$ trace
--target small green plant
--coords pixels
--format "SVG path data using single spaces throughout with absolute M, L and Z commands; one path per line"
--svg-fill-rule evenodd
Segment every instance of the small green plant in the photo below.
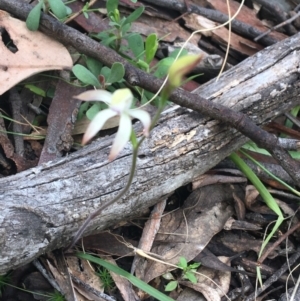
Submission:
M 49 299 L 46 300 L 48 301 L 66 301 L 65 297 L 60 293 L 57 291 L 53 292 L 55 293 L 50 293 L 49 295 Z
M 109 272 L 106 268 L 102 267 L 100 268 L 99 268 L 97 273 L 96 273 L 100 278 L 103 285 L 104 290 L 107 291 L 111 290 L 114 286 L 114 282 L 112 277 L 111 276 Z
M 117 62 L 113 64 L 111 68 L 108 68 L 98 61 L 90 57 L 86 57 L 86 67 L 77 63 L 72 69 L 72 71 L 78 80 L 80 80 L 83 84 L 87 85 L 91 85 L 99 89 L 114 91 L 118 87 L 123 87 L 125 69 L 122 64 Z M 107 108 L 107 104 L 104 102 L 95 102 L 91 104 L 86 102 L 81 105 L 79 110 L 78 117 L 79 121 L 83 117 L 84 113 L 90 121 L 95 117 L 97 113 Z
M 96 12 L 100 10 L 99 8 L 95 8 L 95 9 L 90 8 L 90 6 L 95 2 L 89 1 L 91 2 L 85 2 L 87 3 L 83 6 L 82 11 L 83 14 L 86 19 L 90 18 L 89 17 L 88 13 L 91 12 Z
M 115 265 L 112 264 L 100 258 L 87 254 L 82 253 L 79 253 L 76 255 L 80 258 L 88 260 L 105 268 L 123 277 L 129 281 L 134 285 L 140 289 L 144 291 L 155 298 L 156 299 L 162 301 L 173 301 L 175 300 L 171 298 L 139 279 L 128 272 Z
M 65 6 L 64 2 L 61 0 L 40 0 L 38 4 L 31 10 L 26 20 L 26 25 L 28 29 L 32 31 L 36 31 L 38 29 L 41 15 L 41 10 L 42 10 L 47 13 L 51 10 L 54 16 L 55 16 L 59 19 L 64 19 L 67 15 L 71 13 L 71 11 L 69 7 Z
M 156 34 L 150 34 L 144 42 L 143 38 L 139 33 L 129 33 L 132 22 L 138 19 L 143 12 L 144 8 L 140 7 L 134 11 L 127 17 L 121 17 L 118 8 L 119 0 L 108 0 L 106 3 L 107 14 L 110 20 L 110 29 L 92 36 L 100 40 L 104 44 L 119 52 L 124 58 L 137 67 L 160 78 L 166 76 L 170 67 L 178 57 L 184 56 L 188 53 L 185 49 L 179 53 L 179 49 L 171 53 L 169 57 L 163 59 L 157 64 L 151 67 L 155 55 L 158 48 L 158 39 Z M 110 69 L 95 59 L 84 56 L 86 66 L 76 64 L 72 70 L 76 78 L 84 85 L 91 85 L 98 89 L 104 89 L 113 92 L 117 89 L 125 87 L 124 82 L 125 69 L 123 65 L 117 62 L 113 64 Z M 80 107 L 78 117 L 80 120 L 85 114 L 90 121 L 95 117 L 98 112 L 107 108 L 107 104 L 96 102 L 94 103 L 83 103 Z M 142 105 L 147 103 L 153 100 L 152 105 L 158 106 L 160 101 L 159 97 L 154 98 L 154 94 L 138 87 L 133 87 Z M 87 14 L 88 2 L 82 10 Z M 132 105 L 135 106 L 135 98 Z M 127 53 L 131 53 L 130 57 Z
M 182 274 L 181 279 L 186 279 L 193 283 L 197 283 L 197 279 L 195 275 L 195 272 L 197 272 L 197 269 L 200 265 L 200 263 L 196 263 L 188 264 L 186 258 L 182 257 L 181 256 L 179 260 L 178 267 L 182 270 Z M 163 277 L 166 279 L 171 281 L 166 285 L 165 290 L 166 291 L 172 291 L 176 289 L 178 285 L 178 281 L 174 279 L 173 275 L 170 273 L 166 273 L 168 274 Z
M 122 39 L 127 36 L 132 23 L 140 17 L 144 10 L 144 6 L 141 6 L 135 10 L 127 17 L 121 17 L 120 12 L 118 8 L 119 2 L 118 0 L 107 0 L 106 5 L 107 13 L 110 20 L 109 24 L 112 28 L 107 31 L 105 31 L 93 36 L 97 38 L 101 39 L 103 44 L 108 46 L 117 51 L 120 51 Z

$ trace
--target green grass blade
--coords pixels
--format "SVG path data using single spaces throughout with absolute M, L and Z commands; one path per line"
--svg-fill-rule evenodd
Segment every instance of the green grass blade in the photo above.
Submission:
M 249 180 L 255 187 L 258 191 L 265 202 L 269 208 L 275 212 L 278 216 L 277 220 L 275 225 L 267 237 L 264 241 L 262 245 L 258 256 L 260 257 L 265 247 L 268 243 L 281 224 L 284 218 L 281 211 L 279 207 L 272 196 L 269 192 L 264 185 L 251 169 L 236 153 L 232 153 L 229 157 L 237 166 Z M 260 270 L 257 266 L 257 274 L 261 287 L 262 285 L 262 280 Z
M 240 148 L 240 152 L 249 159 L 255 164 L 259 167 L 271 177 L 278 182 L 287 188 L 292 192 L 297 195 L 300 196 L 300 192 L 296 190 L 292 187 L 283 181 L 279 178 L 274 175 L 267 169 L 261 164 L 257 161 L 251 156 L 242 150 Z
M 279 207 L 269 192 L 264 185 L 251 169 L 236 153 L 232 153 L 229 157 L 237 166 L 244 174 L 255 187 L 258 191 L 265 202 L 270 209 L 274 211 L 277 215 L 282 217 L 283 219 L 283 216 Z
M 94 256 L 88 254 L 80 253 L 76 253 L 79 258 L 85 259 L 92 262 L 100 265 L 111 271 L 125 278 L 129 281 L 134 285 L 160 301 L 173 301 L 175 300 L 162 293 L 146 283 L 131 274 L 115 265 L 112 264 L 106 261 Z

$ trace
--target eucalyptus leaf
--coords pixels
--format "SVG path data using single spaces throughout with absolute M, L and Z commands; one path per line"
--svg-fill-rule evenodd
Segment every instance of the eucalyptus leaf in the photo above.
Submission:
M 112 65 L 111 71 L 108 78 L 107 79 L 107 83 L 113 83 L 118 82 L 122 80 L 125 74 L 125 69 L 122 63 L 117 62 Z
M 49 5 L 52 11 L 57 18 L 62 19 L 66 17 L 67 15 L 67 9 L 64 3 L 60 0 L 48 0 Z
M 102 87 L 101 86 L 94 74 L 85 67 L 81 65 L 77 64 L 72 68 L 72 71 L 77 78 L 82 82 L 85 84 L 91 85 L 96 87 L 98 88 Z
M 26 20 L 26 25 L 29 30 L 34 31 L 38 30 L 40 20 L 41 12 L 42 7 L 44 3 L 44 1 L 41 1 L 32 9 L 28 15 L 27 19 Z

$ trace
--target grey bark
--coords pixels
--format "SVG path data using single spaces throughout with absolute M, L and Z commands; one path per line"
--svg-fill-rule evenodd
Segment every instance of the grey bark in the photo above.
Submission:
M 129 144 L 115 161 L 109 163 L 107 159 L 114 136 L 110 136 L 100 139 L 72 155 L 66 157 L 0 180 L 0 274 L 33 260 L 41 254 L 66 245 L 87 216 L 101 204 L 112 198 L 125 186 L 131 163 L 131 149 Z M 182 108 L 173 108 L 164 113 L 151 135 L 142 145 L 139 154 L 136 173 L 132 186 L 124 198 L 108 208 L 93 221 L 88 228 L 86 234 L 94 233 L 110 226 L 121 220 L 131 218 L 138 215 L 149 207 L 170 194 L 177 188 L 192 181 L 196 177 L 202 174 L 245 143 L 247 139 L 235 130 L 214 120 Z M 213 80 L 202 86 L 195 92 L 202 96 L 248 114 L 260 126 L 282 113 L 299 104 L 299 64 L 300 60 L 299 41 L 300 36 L 296 35 L 290 39 L 264 50 L 223 74 L 219 81 Z M 138 122 L 134 127 L 141 136 L 141 127 Z

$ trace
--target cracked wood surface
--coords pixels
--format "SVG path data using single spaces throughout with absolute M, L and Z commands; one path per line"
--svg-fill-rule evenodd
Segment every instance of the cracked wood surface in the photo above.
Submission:
M 60 247 L 66 246 L 79 226 L 92 211 L 101 203 L 107 201 L 117 194 L 125 186 L 131 162 L 131 149 L 129 144 L 117 159 L 109 164 L 107 159 L 113 136 L 109 136 L 101 139 L 73 154 L 53 162 L 49 162 L 37 167 L 9 177 L 0 179 L 0 274 L 31 261 L 41 254 Z M 91 234 L 115 224 L 119 221 L 137 216 L 150 206 L 165 198 L 177 188 L 189 182 L 209 169 L 246 142 L 247 138 L 223 124 L 185 109 L 174 107 L 165 112 L 149 138 L 143 143 L 139 153 L 135 178 L 129 191 L 124 198 L 108 208 L 89 224 L 86 234 Z M 248 114 L 259 125 L 267 122 L 282 113 L 299 104 L 299 74 L 300 52 L 298 48 L 300 34 L 264 50 L 223 74 L 219 81 L 213 80 L 194 91 L 202 96 Z M 134 128 L 141 134 L 141 124 L 137 123 Z

